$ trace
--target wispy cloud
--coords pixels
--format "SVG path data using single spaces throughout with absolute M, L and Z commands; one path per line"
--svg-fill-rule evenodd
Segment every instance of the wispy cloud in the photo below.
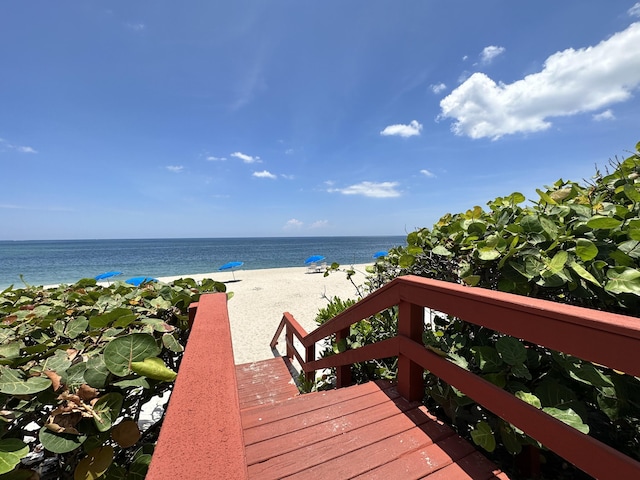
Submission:
M 480 60 L 481 64 L 486 65 L 490 64 L 494 59 L 504 53 L 506 49 L 503 47 L 491 45 L 484 48 L 480 55 Z
M 434 84 L 430 85 L 430 88 L 434 94 L 438 94 L 445 90 L 446 88 L 446 84 L 442 83 L 437 83 L 439 84 Z
M 21 153 L 35 154 L 38 153 L 35 149 L 29 146 L 16 145 L 11 143 L 4 139 L 0 138 L 0 147 L 4 147 L 4 148 L 17 151 Z
M 172 165 L 164 167 L 169 171 L 175 173 L 179 173 L 183 171 L 184 170 L 184 166 L 180 165 Z
M 209 155 L 204 158 L 208 161 L 225 161 L 227 160 L 226 157 L 218 157 Z
M 633 17 L 640 17 L 640 2 L 637 2 L 639 3 L 635 3 L 628 11 L 628 14 Z
M 423 127 L 420 123 L 415 120 L 412 120 L 409 125 L 400 124 L 390 125 L 379 133 L 383 136 L 399 136 L 405 138 L 419 135 Z
M 430 178 L 434 178 L 437 176 L 431 172 L 430 171 L 426 169 L 422 169 L 421 171 L 420 169 L 420 173 L 425 176 Z
M 360 183 L 349 186 L 341 189 L 337 188 L 327 190 L 330 192 L 337 192 L 346 195 L 361 195 L 366 197 L 379 198 L 389 198 L 398 197 L 401 195 L 397 188 L 399 184 L 396 182 L 382 182 L 378 183 L 365 181 Z
M 325 228 L 329 226 L 329 221 L 327 220 L 318 220 L 314 222 L 308 227 L 311 229 L 321 229 Z
M 253 172 L 252 176 L 259 178 L 263 178 L 276 179 L 277 177 L 278 176 L 266 170 L 264 170 L 259 172 L 257 171 Z
M 599 110 L 609 105 L 629 99 L 633 90 L 640 84 L 640 57 L 637 53 L 637 47 L 640 43 L 640 21 L 594 46 L 576 50 L 572 48 L 552 54 L 545 62 L 542 70 L 510 84 L 495 81 L 482 73 L 475 73 L 440 102 L 442 118 L 453 118 L 452 130 L 456 135 L 467 136 L 475 139 L 484 138 L 499 139 L 502 135 L 542 131 L 550 128 L 552 124 L 548 119 L 553 117 L 568 116 Z
M 612 109 L 608 109 L 600 113 L 592 115 L 593 120 L 598 121 L 614 120 L 615 118 L 615 114 L 614 116 Z
M 285 179 L 288 180 L 294 180 L 295 178 L 295 176 L 294 175 L 286 174 L 281 174 L 280 177 Z
M 304 224 L 303 222 L 295 218 L 292 218 L 286 222 L 283 228 L 287 230 L 296 229 L 301 229 Z
M 257 163 L 261 162 L 260 157 L 256 156 L 252 156 L 245 154 L 241 152 L 234 152 L 229 156 L 240 159 L 245 163 L 249 164 L 253 163 Z
M 125 26 L 130 30 L 137 32 L 141 32 L 145 30 L 146 29 L 146 25 L 142 23 L 126 23 Z

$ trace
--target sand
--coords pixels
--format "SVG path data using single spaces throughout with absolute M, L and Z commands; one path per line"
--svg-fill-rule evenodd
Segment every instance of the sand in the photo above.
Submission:
M 326 277 L 321 273 L 310 273 L 306 267 L 282 268 L 254 270 L 237 270 L 204 274 L 182 275 L 197 280 L 209 278 L 226 283 L 227 291 L 235 293 L 228 302 L 228 306 L 235 363 L 240 364 L 273 358 L 274 354 L 269 345 L 285 311 L 290 312 L 308 333 L 316 328 L 315 318 L 319 309 L 326 306 L 330 297 L 354 298 L 358 296 L 355 286 L 346 277 L 346 273 L 341 271 L 333 272 Z M 353 265 L 356 274 L 351 278 L 356 285 L 361 286 L 366 278 L 365 265 Z M 284 354 L 284 339 L 282 334 L 277 348 L 280 354 Z M 170 282 L 181 276 L 159 278 L 160 281 Z

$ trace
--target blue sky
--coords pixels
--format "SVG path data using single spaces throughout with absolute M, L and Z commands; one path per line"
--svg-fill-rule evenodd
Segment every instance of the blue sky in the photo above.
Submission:
M 500 1 L 364 0 L 312 2 L 275 0 L 235 0 L 231 2 L 150 0 L 96 1 L 4 0 L 0 5 L 0 240 L 31 239 L 358 235 L 399 235 L 434 224 L 446 212 L 457 213 L 518 190 L 535 200 L 535 189 L 561 178 L 581 181 L 616 155 L 625 157 L 640 138 L 640 3 L 633 1 Z

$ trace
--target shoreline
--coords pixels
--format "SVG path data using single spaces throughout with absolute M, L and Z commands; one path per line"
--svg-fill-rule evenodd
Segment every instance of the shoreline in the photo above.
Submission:
M 283 312 L 289 312 L 308 333 L 317 327 L 315 319 L 319 310 L 327 305 L 330 298 L 337 297 L 343 299 L 358 297 L 357 290 L 343 271 L 333 272 L 325 278 L 323 273 L 308 273 L 307 267 L 283 267 L 279 268 L 238 270 L 157 278 L 159 281 L 170 282 L 180 278 L 192 278 L 197 281 L 207 278 L 226 283 L 228 292 L 233 292 L 233 297 L 228 300 L 228 307 L 235 363 L 240 364 L 273 358 L 274 354 L 269 345 L 282 318 Z M 368 264 L 358 264 L 347 267 L 357 271 L 351 278 L 355 285 L 362 286 L 367 274 L 365 269 Z M 284 354 L 285 345 L 283 333 L 276 348 L 280 354 Z

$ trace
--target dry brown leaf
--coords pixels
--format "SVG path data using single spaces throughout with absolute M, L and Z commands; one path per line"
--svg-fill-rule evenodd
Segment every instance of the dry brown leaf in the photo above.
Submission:
M 77 391 L 77 395 L 85 402 L 89 401 L 97 397 L 98 393 L 97 389 L 93 388 L 86 384 L 82 384 Z
M 55 392 L 57 391 L 61 388 L 62 384 L 62 380 L 61 376 L 56 373 L 55 371 L 49 370 L 45 370 L 44 373 L 47 377 L 51 380 L 54 393 Z

